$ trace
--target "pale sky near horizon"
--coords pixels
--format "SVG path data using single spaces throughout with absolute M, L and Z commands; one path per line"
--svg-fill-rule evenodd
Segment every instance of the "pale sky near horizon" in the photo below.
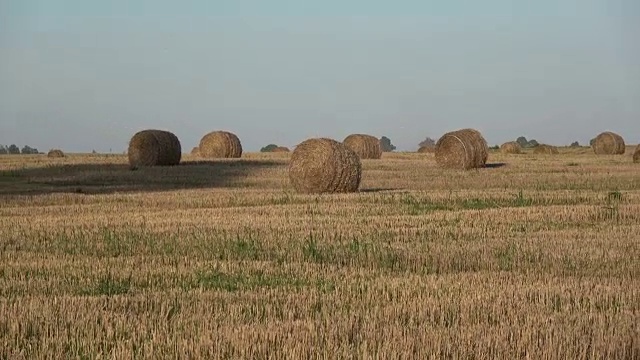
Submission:
M 245 151 L 255 151 L 270 143 L 292 146 L 309 137 L 324 136 L 340 140 L 353 132 L 388 136 L 399 150 L 414 150 L 427 135 L 436 139 L 445 132 L 469 126 L 481 131 L 490 144 L 499 144 L 522 135 L 546 143 L 564 145 L 576 140 L 583 144 L 605 129 L 618 132 L 632 145 L 640 142 L 640 0 L 549 0 L 523 1 L 491 0 L 337 1 L 276 0 L 162 1 L 0 0 L 0 144 L 30 145 L 42 151 L 57 147 L 69 152 L 125 150 L 130 137 L 138 130 L 153 128 L 174 131 L 186 153 L 210 130 L 229 130 L 240 136 Z

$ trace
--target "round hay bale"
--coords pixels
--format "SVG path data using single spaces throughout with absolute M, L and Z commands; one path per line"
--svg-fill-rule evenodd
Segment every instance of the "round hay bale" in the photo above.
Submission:
M 557 147 L 550 145 L 545 144 L 541 144 L 535 147 L 534 148 L 533 153 L 536 154 L 541 154 L 552 155 L 559 154 Z
M 483 167 L 486 163 L 488 159 L 489 149 L 488 145 L 486 141 L 482 135 L 478 130 L 468 128 L 464 130 L 471 132 L 473 135 L 474 140 L 476 143 L 477 149 L 478 147 L 481 154 L 482 158 L 481 166 L 482 165 Z
M 203 136 L 200 142 L 199 147 L 201 156 L 207 158 L 240 158 L 242 155 L 242 147 L 239 138 L 233 133 L 225 131 L 213 131 Z
M 180 141 L 173 133 L 162 130 L 149 129 L 137 132 L 130 140 L 128 150 L 128 155 L 129 163 L 132 169 L 142 166 L 166 166 L 179 165 L 182 153 Z
M 290 182 L 295 190 L 300 193 L 344 193 L 357 191 L 360 184 L 362 171 L 360 159 L 356 153 L 340 142 L 326 138 L 313 138 L 304 141 L 296 147 L 292 154 L 288 169 Z
M 625 153 L 626 146 L 623 138 L 619 135 L 615 133 L 607 131 L 600 134 L 593 140 L 592 147 L 596 155 L 620 155 Z
M 478 130 L 470 129 L 461 129 L 444 134 L 437 142 L 435 149 L 435 158 L 438 165 L 445 168 L 468 169 L 484 167 L 488 158 L 488 146 L 485 140 Z
M 47 157 L 52 158 L 61 158 L 65 157 L 65 155 L 63 151 L 59 149 L 52 149 L 47 153 Z
M 193 147 L 191 151 L 191 155 L 198 156 L 200 155 L 200 152 L 199 147 L 195 146 L 197 147 Z
M 426 153 L 431 154 L 435 153 L 435 146 L 421 146 L 418 150 L 417 152 L 420 153 Z
M 271 151 L 274 152 L 281 152 L 279 153 L 286 152 L 290 152 L 289 148 L 281 146 L 279 146 L 275 148 Z
M 506 142 L 500 146 L 500 151 L 505 154 L 522 154 L 521 147 L 517 142 L 513 141 L 509 142 Z
M 352 134 L 343 139 L 343 144 L 356 153 L 360 159 L 380 159 L 382 154 L 382 150 L 380 146 L 380 140 L 374 136 L 363 134 Z
M 633 156 L 633 162 L 636 163 L 640 163 L 640 145 L 638 145 L 635 150 Z

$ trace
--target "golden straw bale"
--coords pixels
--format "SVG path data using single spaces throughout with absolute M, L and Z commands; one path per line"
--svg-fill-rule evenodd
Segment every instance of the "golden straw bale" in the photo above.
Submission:
M 380 146 L 380 140 L 374 136 L 363 134 L 352 134 L 343 139 L 343 144 L 349 148 L 353 151 L 358 155 L 360 159 L 380 159 L 382 154 L 382 150 Z
M 289 176 L 290 182 L 296 191 L 302 193 L 344 193 L 357 191 L 361 180 L 362 169 L 360 160 L 356 153 L 341 143 L 332 139 L 324 138 L 313 138 L 304 141 L 298 145 L 292 153 L 289 165 Z
M 552 155 L 559 154 L 557 147 L 551 145 L 545 144 L 541 144 L 535 147 L 534 148 L 533 153 L 536 154 L 543 154 Z
M 444 134 L 437 142 L 435 150 L 435 157 L 436 161 L 441 167 L 445 168 L 468 169 L 484 167 L 488 158 L 488 146 L 485 139 L 477 130 L 471 129 L 461 129 Z
M 134 169 L 140 166 L 166 166 L 179 165 L 181 158 L 181 145 L 178 139 L 173 133 L 162 130 L 149 129 L 137 132 L 130 140 L 128 150 L 128 157 L 131 168 Z
M 522 152 L 521 146 L 516 142 L 514 141 L 510 141 L 512 142 L 507 142 L 501 145 L 500 148 L 501 152 L 505 154 L 521 154 Z
M 61 158 L 65 157 L 65 155 L 63 151 L 59 149 L 52 149 L 47 153 L 47 157 L 52 158 Z
M 238 137 L 233 133 L 225 131 L 213 131 L 203 136 L 199 144 L 200 156 L 207 158 L 240 158 L 242 155 L 242 146 Z
M 626 146 L 623 138 L 619 135 L 615 133 L 607 131 L 600 134 L 595 138 L 593 142 L 592 147 L 595 153 L 599 155 L 620 155 L 625 153 Z

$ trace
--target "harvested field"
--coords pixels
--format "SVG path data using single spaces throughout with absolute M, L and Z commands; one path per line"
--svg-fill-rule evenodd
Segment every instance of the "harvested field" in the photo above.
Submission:
M 242 158 L 207 161 L 190 156 L 174 167 L 145 167 L 129 172 L 127 155 L 68 155 L 53 163 L 44 155 L 0 155 L 0 359 L 77 358 L 310 358 L 639 359 L 640 349 L 640 177 L 631 157 L 606 157 L 560 149 L 560 156 L 540 156 L 527 151 L 517 157 L 493 152 L 487 166 L 473 171 L 441 169 L 432 158 L 416 153 L 384 153 L 381 160 L 362 163 L 362 179 L 359 193 L 316 195 L 295 193 L 288 181 L 288 158 L 248 152 Z

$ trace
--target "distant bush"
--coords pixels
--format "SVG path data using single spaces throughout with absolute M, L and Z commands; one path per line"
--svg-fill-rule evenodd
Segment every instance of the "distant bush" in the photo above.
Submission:
M 275 144 L 270 144 L 265 146 L 260 149 L 260 152 L 271 152 L 277 148 L 279 147 Z

